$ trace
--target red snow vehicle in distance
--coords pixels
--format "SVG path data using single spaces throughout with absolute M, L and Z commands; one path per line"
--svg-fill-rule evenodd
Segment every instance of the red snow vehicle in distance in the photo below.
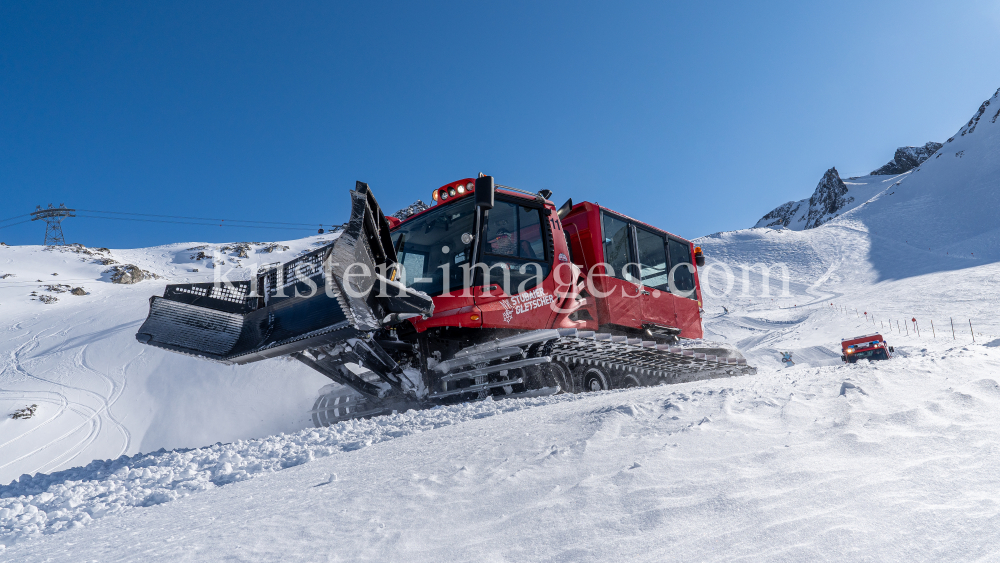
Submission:
M 842 339 L 842 347 L 843 353 L 841 359 L 847 363 L 853 363 L 865 359 L 870 361 L 879 360 L 886 360 L 892 357 L 891 355 L 894 351 L 893 347 L 888 345 L 880 334 L 875 333 L 846 339 Z

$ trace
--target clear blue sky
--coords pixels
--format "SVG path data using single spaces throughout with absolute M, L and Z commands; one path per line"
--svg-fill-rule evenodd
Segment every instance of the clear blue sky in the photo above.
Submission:
M 428 195 L 435 186 L 484 171 L 499 182 L 531 190 L 552 189 L 555 202 L 592 200 L 687 237 L 752 226 L 765 212 L 786 201 L 808 197 L 827 167 L 837 166 L 843 176 L 867 173 L 890 159 L 896 146 L 946 140 L 1000 87 L 1000 4 L 995 1 L 847 1 L 829 2 L 451 2 L 0 2 L 0 220 L 30 212 L 38 204 L 63 203 L 80 209 L 285 222 L 339 224 L 347 219 L 348 191 L 358 179 L 369 182 L 388 213 Z M 89 219 L 80 217 L 64 223 L 67 240 L 92 246 L 133 247 L 181 241 L 281 240 L 310 233 Z M 44 229 L 39 222 L 0 229 L 0 242 L 40 245 Z

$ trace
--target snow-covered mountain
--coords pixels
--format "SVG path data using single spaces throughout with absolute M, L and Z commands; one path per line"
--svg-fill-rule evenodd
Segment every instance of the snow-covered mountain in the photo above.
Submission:
M 895 175 L 907 172 L 918 166 L 931 157 L 938 150 L 943 147 L 943 143 L 929 142 L 921 147 L 914 147 L 910 146 L 897 148 L 893 160 L 876 170 L 871 172 L 870 175 Z
M 853 195 L 848 195 L 850 189 L 840 177 L 836 168 L 831 168 L 824 175 L 810 198 L 796 202 L 788 202 L 771 211 L 760 220 L 756 226 L 761 227 L 782 227 L 798 230 L 808 229 L 817 227 L 838 215 L 858 199 Z
M 1000 123 L 1000 90 L 997 91 L 956 134 L 930 155 L 935 143 L 908 152 L 927 158 L 914 168 L 895 175 L 876 174 L 842 181 L 834 168 L 827 172 L 809 199 L 784 204 L 764 216 L 755 226 L 804 230 L 836 222 L 860 224 L 874 235 L 946 256 L 960 256 L 992 259 L 1000 255 L 995 244 L 1000 215 L 996 211 L 1000 193 L 995 187 L 1000 176 L 1000 161 L 996 157 L 1000 148 Z M 896 158 L 893 162 L 905 164 L 907 159 Z M 904 148 L 897 151 L 897 157 L 908 151 Z

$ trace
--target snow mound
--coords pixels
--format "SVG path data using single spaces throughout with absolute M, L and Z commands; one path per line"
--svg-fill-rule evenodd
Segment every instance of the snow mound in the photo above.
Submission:
M 577 400 L 577 395 L 563 395 L 559 397 L 486 401 L 344 422 L 328 427 L 194 449 L 162 450 L 149 454 L 124 455 L 114 460 L 94 461 L 84 466 L 49 474 L 25 475 L 6 486 L 0 486 L 0 545 L 9 546 L 32 537 L 78 528 L 104 516 L 120 514 L 131 508 L 157 505 L 221 486 L 275 472 L 338 453 L 358 450 L 378 443 L 451 425 L 542 405 Z

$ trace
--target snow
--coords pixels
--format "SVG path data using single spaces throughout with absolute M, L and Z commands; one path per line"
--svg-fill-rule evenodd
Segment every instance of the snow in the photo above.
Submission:
M 271 439 L 276 451 L 327 432 L 331 455 L 231 485 L 189 490 L 190 496 L 148 508 L 130 508 L 67 531 L 9 545 L 0 561 L 80 561 L 84 560 L 205 561 L 227 557 L 258 561 L 297 560 L 408 561 L 533 560 L 600 561 L 869 559 L 892 561 L 923 559 L 964 561 L 992 556 L 997 537 L 999 483 L 993 475 L 999 437 L 994 415 L 1000 401 L 996 380 L 982 373 L 999 367 L 1000 351 L 989 347 L 914 340 L 897 339 L 902 358 L 880 364 L 774 369 L 753 377 L 538 400 L 535 405 L 410 433 L 433 414 L 447 420 L 474 405 L 399 415 L 352 430 L 333 428 Z M 151 478 L 118 469 L 98 484 L 73 484 L 74 488 L 114 486 L 118 499 Z M 205 460 L 221 447 L 159 456 L 157 471 L 182 467 L 187 454 Z M 359 449 L 339 448 L 332 435 L 346 431 L 349 443 L 372 444 Z M 403 435 L 381 441 L 394 426 Z
M 872 175 L 842 179 L 848 190 L 844 196 L 845 202 L 843 206 L 839 208 L 835 215 L 841 215 L 862 205 L 878 194 L 894 186 L 911 172 L 907 172 L 899 175 Z M 776 220 L 779 215 L 782 220 L 788 219 L 787 229 L 797 231 L 805 230 L 808 223 L 810 209 L 810 197 L 800 200 L 784 204 L 757 222 L 756 227 L 766 227 L 768 223 Z M 824 215 L 821 218 L 824 224 L 834 217 Z
M 0 489 L 0 561 L 323 561 L 476 561 L 991 560 L 1000 541 L 1000 481 L 994 477 L 1000 441 L 1000 357 L 998 209 L 1000 130 L 988 111 L 921 166 L 887 183 L 852 179 L 856 206 L 819 228 L 804 230 L 757 228 L 716 234 L 697 240 L 710 261 L 704 269 L 706 337 L 737 345 L 758 369 L 758 375 L 659 387 L 462 405 L 309 429 L 305 413 L 325 379 L 280 359 L 232 369 L 137 345 L 132 334 L 146 314 L 146 299 L 172 280 L 194 279 L 187 245 L 111 252 L 117 259 L 165 277 L 125 287 L 101 281 L 100 266 L 36 247 L 0 247 L 0 271 L 17 273 L 0 284 L 0 310 L 4 315 L 0 404 L 10 412 L 37 402 L 34 418 L 0 421 L 0 483 L 31 473 Z M 839 360 L 839 339 L 880 331 L 897 352 L 891 361 L 846 365 Z M 89 296 L 60 295 L 53 305 L 30 301 L 27 294 L 53 271 L 84 286 Z M 286 260 L 316 243 L 306 238 L 273 258 Z M 783 367 L 780 352 L 792 352 L 795 366 Z M 762 275 L 759 263 L 772 266 L 770 279 Z
M 556 401 L 576 400 L 577 396 L 566 396 L 558 399 L 546 398 L 482 402 L 347 422 L 330 428 L 311 429 L 298 432 L 193 449 L 161 450 L 150 454 L 124 455 L 114 460 L 94 461 L 87 465 L 49 474 L 26 475 L 0 490 L 0 543 L 10 545 L 43 534 L 51 534 L 85 524 L 94 519 L 122 513 L 128 508 L 153 506 L 225 485 L 295 466 L 337 453 L 357 450 L 385 441 L 470 420 L 483 418 Z
M 319 389 L 330 381 L 295 361 L 271 360 L 247 366 L 225 366 L 152 349 L 135 341 L 135 332 L 147 315 L 150 295 L 162 295 L 165 284 L 212 281 L 215 270 L 191 259 L 197 242 L 160 247 L 92 254 L 33 246 L 0 248 L 0 274 L 15 274 L 0 281 L 0 316 L 4 319 L 0 351 L 0 483 L 6 483 L 25 473 L 50 472 L 107 459 L 165 448 L 192 447 L 300 430 L 311 425 L 307 413 Z M 290 259 L 330 236 L 293 241 L 288 251 L 259 254 L 236 265 L 238 259 L 228 254 L 219 270 L 233 279 L 248 275 L 250 263 Z M 113 259 L 164 276 L 132 285 L 111 284 L 107 266 L 96 262 L 110 255 Z M 46 292 L 43 287 L 55 282 L 84 288 L 88 295 Z M 30 419 L 11 420 L 6 413 L 37 403 L 37 413 Z M 31 291 L 59 299 L 50 305 L 32 299 Z

